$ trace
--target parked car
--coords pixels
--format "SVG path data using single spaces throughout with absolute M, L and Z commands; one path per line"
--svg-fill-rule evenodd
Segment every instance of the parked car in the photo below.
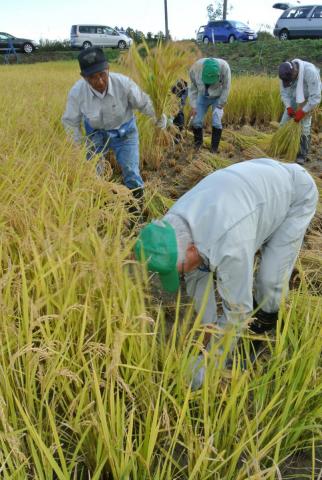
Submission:
M 223 20 L 221 21 L 211 21 L 206 25 L 200 27 L 197 33 L 197 42 L 206 44 L 208 43 L 221 42 L 225 42 L 232 43 L 235 41 L 253 41 L 257 39 L 257 33 L 253 30 L 247 25 L 241 22 L 232 20 Z
M 284 10 L 283 14 L 279 18 L 274 29 L 274 35 L 281 40 L 285 40 L 295 38 L 322 38 L 322 5 L 314 5 L 292 6 L 285 9 L 283 6 L 288 4 L 279 3 L 273 5 L 273 8 L 278 8 Z
M 129 47 L 133 42 L 131 38 L 124 34 L 119 32 L 115 29 L 101 24 L 97 25 L 91 25 L 88 24 L 84 25 L 73 25 L 71 29 L 70 39 L 72 48 L 88 48 L 92 46 L 117 48 L 124 49 Z
M 38 49 L 38 43 L 33 40 L 23 38 L 19 38 L 12 35 L 4 32 L 0 32 L 0 50 L 5 51 L 12 45 L 17 51 L 21 51 L 27 54 L 31 53 L 36 49 Z

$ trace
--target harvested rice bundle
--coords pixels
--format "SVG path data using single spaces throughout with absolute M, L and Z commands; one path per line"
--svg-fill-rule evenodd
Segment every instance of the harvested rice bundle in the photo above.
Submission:
M 278 130 L 280 127 L 280 123 L 276 121 L 271 121 L 270 123 L 269 121 L 269 126 L 274 130 Z
M 300 145 L 301 129 L 301 124 L 291 120 L 287 122 L 281 127 L 277 131 L 273 136 L 270 143 L 268 150 L 268 154 L 274 158 L 278 158 L 282 156 L 287 160 L 292 162 L 295 161 L 297 155 L 299 150 Z
M 242 152 L 243 156 L 243 159 L 248 160 L 256 158 L 264 158 L 267 156 L 265 152 L 260 148 L 258 146 L 254 145 L 247 148 Z
M 172 199 L 168 198 L 159 191 L 160 185 L 154 184 L 146 184 L 145 189 L 144 195 L 145 205 L 145 210 L 148 215 L 148 219 L 158 218 L 166 213 L 171 206 L 172 206 L 174 202 Z
M 267 134 L 263 132 L 258 130 L 251 126 L 246 124 L 247 125 L 243 125 L 239 132 L 240 134 L 245 136 L 250 137 L 266 138 Z
M 201 158 L 192 161 L 181 173 L 178 177 L 178 182 L 175 188 L 176 196 L 178 197 L 182 195 L 194 186 L 201 180 L 209 174 L 214 171 L 214 167 L 207 161 Z
M 180 196 L 197 184 L 201 180 L 208 175 L 212 173 L 218 169 L 224 168 L 232 164 L 230 161 L 218 155 L 211 154 L 210 152 L 203 152 L 199 154 L 199 158 L 195 160 L 188 164 L 178 177 L 178 184 L 175 189 L 176 193 L 176 196 Z
M 255 136 L 246 136 L 239 133 L 235 131 L 229 130 L 228 130 L 224 132 L 224 138 L 231 141 L 234 145 L 242 150 L 251 147 L 256 144 L 257 144 L 258 140 Z

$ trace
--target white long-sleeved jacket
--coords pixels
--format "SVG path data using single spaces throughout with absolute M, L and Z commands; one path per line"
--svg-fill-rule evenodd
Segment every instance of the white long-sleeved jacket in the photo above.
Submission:
M 194 243 L 210 272 L 216 272 L 217 288 L 223 304 L 224 315 L 218 322 L 241 325 L 243 321 L 253 310 L 253 270 L 255 253 L 285 221 L 298 196 L 307 195 L 309 199 L 308 207 L 303 207 L 298 220 L 291 221 L 286 233 L 286 248 L 291 251 L 293 247 L 298 249 L 298 239 L 300 243 L 308 224 L 313 216 L 317 198 L 317 191 L 312 179 L 303 168 L 296 164 L 285 164 L 269 159 L 257 159 L 250 161 L 236 164 L 209 175 L 177 201 L 167 214 L 179 215 L 187 224 Z M 216 304 L 211 274 L 202 268 L 185 275 L 188 294 L 194 298 L 197 310 L 204 304 L 205 308 L 202 323 L 213 323 L 217 321 Z
M 220 66 L 220 79 L 219 84 L 213 85 L 210 86 L 208 92 L 210 98 L 215 97 L 219 97 L 218 105 L 222 107 L 226 104 L 231 84 L 231 73 L 229 65 L 225 60 L 217 58 L 217 60 Z M 191 68 L 189 73 L 190 77 L 189 91 L 189 100 L 192 107 L 196 109 L 197 99 L 198 95 L 205 95 L 205 85 L 202 80 L 202 76 L 203 64 L 207 58 L 201 58 L 194 63 Z
M 92 128 L 109 130 L 113 129 L 117 129 L 123 124 L 129 121 L 133 116 L 133 110 L 137 110 L 155 119 L 155 112 L 150 97 L 144 92 L 140 88 L 133 80 L 121 74 L 113 73 L 109 73 L 109 78 L 108 89 L 105 95 L 96 95 L 88 84 L 84 79 L 80 79 L 71 89 L 68 96 L 66 108 L 62 118 L 62 122 L 67 132 L 73 136 L 75 142 L 80 143 L 82 138 L 81 125 L 83 118 L 87 119 Z
M 313 64 L 302 60 L 304 68 L 303 85 L 305 103 L 302 109 L 306 113 L 311 111 L 320 104 L 321 100 L 321 84 L 320 73 L 318 68 Z M 280 83 L 280 87 L 281 97 L 286 109 L 287 108 L 293 106 L 296 102 L 296 92 L 298 79 L 289 87 L 284 87 L 282 80 Z

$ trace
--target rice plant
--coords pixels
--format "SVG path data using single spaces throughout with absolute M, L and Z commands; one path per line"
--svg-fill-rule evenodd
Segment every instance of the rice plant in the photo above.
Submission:
M 270 144 L 268 148 L 268 153 L 274 158 L 286 157 L 284 158 L 290 162 L 294 162 L 299 151 L 300 144 L 301 130 L 302 128 L 300 123 L 291 120 L 287 122 L 278 130 L 274 134 L 271 140 Z
M 321 202 L 298 266 L 298 286 L 282 306 L 276 334 L 265 337 L 266 350 L 256 363 L 243 365 L 237 353 L 229 371 L 223 362 L 235 339 L 235 332 L 215 330 L 215 340 L 210 353 L 203 348 L 205 329 L 182 290 L 176 297 L 161 294 L 156 276 L 134 261 L 132 251 L 135 234 L 127 229 L 129 193 L 110 169 L 107 179 L 96 178 L 94 162 L 86 162 L 84 149 L 71 144 L 59 123 L 67 92 L 78 76 L 77 63 L 73 62 L 28 66 L 0 67 L 0 185 L 0 356 L 0 477 L 6 479 L 130 479 L 136 480 L 201 479 L 235 480 L 280 478 L 286 459 L 299 450 L 312 449 L 321 441 L 322 351 L 320 248 Z M 180 174 L 157 181 L 148 180 L 145 200 L 149 217 L 161 216 L 172 203 L 166 190 L 179 186 Z M 181 179 L 196 169 L 200 178 L 216 168 L 224 168 L 231 160 L 203 152 L 197 165 L 188 152 Z M 189 381 L 191 358 L 201 353 L 207 366 L 205 382 L 200 391 L 192 392 Z M 225 350 L 218 367 L 218 345 Z M 244 341 L 250 341 L 246 331 Z

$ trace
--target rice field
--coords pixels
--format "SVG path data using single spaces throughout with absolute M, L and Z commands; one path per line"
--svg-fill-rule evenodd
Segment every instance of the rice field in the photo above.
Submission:
M 283 302 L 276 334 L 266 337 L 267 349 L 256 363 L 243 367 L 237 355 L 230 370 L 223 365 L 236 333 L 215 331 L 215 340 L 210 352 L 205 351 L 202 341 L 206 333 L 183 290 L 175 297 L 160 294 L 157 279 L 134 261 L 132 251 L 138 228 L 130 229 L 127 207 L 130 197 L 121 180 L 113 158 L 109 158 L 104 179 L 95 176 L 95 163 L 86 161 L 84 149 L 73 145 L 67 138 L 60 121 L 68 90 L 80 76 L 76 61 L 0 67 L 0 369 L 0 477 L 6 480 L 40 479 L 145 480 L 250 480 L 298 478 L 322 478 L 322 307 L 322 198 L 308 234 L 295 272 L 289 297 Z M 234 80 L 224 119 L 226 126 L 219 154 L 213 156 L 206 148 L 198 155 L 193 152 L 191 133 L 187 127 L 178 146 L 173 141 L 174 129 L 170 126 L 162 136 L 147 119 L 138 115 L 141 144 L 141 166 L 146 183 L 145 202 L 148 219 L 162 215 L 175 199 L 212 171 L 238 161 L 268 154 L 282 109 L 277 80 L 264 77 L 239 77 Z M 168 90 L 174 79 L 187 76 L 187 70 L 199 54 L 195 49 L 172 44 L 164 56 L 163 47 L 148 53 L 144 63 L 134 50 L 112 69 L 129 75 L 147 90 L 159 111 L 171 116 L 177 107 Z M 207 371 L 203 389 L 191 391 L 188 372 L 192 357 L 204 353 Z M 305 475 L 291 473 L 290 465 L 298 455 L 305 455 L 307 467 Z M 316 112 L 313 146 L 321 142 L 321 123 Z M 215 368 L 215 356 L 219 345 L 224 352 Z M 322 196 L 321 170 L 314 174 Z M 186 118 L 188 124 L 190 110 L 187 104 Z

